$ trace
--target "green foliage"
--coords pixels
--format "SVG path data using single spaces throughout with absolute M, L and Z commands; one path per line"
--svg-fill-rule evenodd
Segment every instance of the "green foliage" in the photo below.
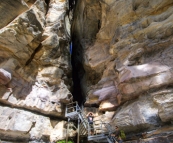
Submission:
M 120 135 L 121 139 L 126 139 L 126 136 L 123 130 L 120 130 Z
M 58 141 L 55 143 L 66 143 L 66 140 L 60 140 L 62 141 Z M 72 141 L 68 141 L 68 143 L 75 143 Z

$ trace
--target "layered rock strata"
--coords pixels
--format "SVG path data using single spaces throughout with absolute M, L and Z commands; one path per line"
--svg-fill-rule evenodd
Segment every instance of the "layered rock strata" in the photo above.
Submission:
M 66 127 L 67 125 L 65 121 L 57 120 L 53 120 L 48 117 L 47 117 L 33 113 L 29 111 L 27 111 L 5 107 L 0 106 L 0 132 L 1 140 L 10 140 L 20 142 L 30 142 L 34 141 L 41 142 L 55 142 L 55 141 L 64 139 L 66 136 Z M 70 132 L 69 136 L 73 136 L 76 132 L 71 128 L 69 130 Z
M 172 70 L 173 66 L 172 58 L 173 54 L 173 48 L 172 44 L 173 40 L 173 12 L 173 1 L 167 0 L 161 0 L 157 1 L 153 0 L 128 0 L 88 0 L 86 1 L 78 1 L 75 13 L 73 27 L 73 40 L 75 47 L 74 53 L 75 61 L 80 64 L 83 69 L 79 72 L 80 75 L 82 88 L 86 98 L 85 106 L 99 106 L 99 111 L 103 111 L 107 113 L 111 111 L 115 113 L 110 121 L 114 126 L 117 125 L 128 133 L 146 132 L 157 128 L 166 124 L 170 124 L 173 119 L 172 108 L 173 110 L 172 93 L 173 74 Z
M 128 139 L 134 142 L 171 142 L 173 134 L 171 124 L 173 117 L 172 110 L 173 106 L 172 93 L 172 72 L 173 64 L 172 60 L 173 24 L 173 2 L 170 0 L 108 0 L 78 0 L 74 14 L 72 31 L 73 49 L 73 67 L 78 77 L 82 92 L 76 99 L 86 97 L 85 106 L 95 106 L 100 108 L 94 112 L 99 112 L 97 119 L 109 122 L 113 127 L 117 125 L 126 132 Z M 7 0 L 0 2 L 0 16 L 1 20 L 0 29 L 0 101 L 1 105 L 0 109 L 0 138 L 4 140 L 18 141 L 29 142 L 27 141 L 50 142 L 65 138 L 66 134 L 65 127 L 66 123 L 59 120 L 53 121 L 52 116 L 60 118 L 64 117 L 64 104 L 72 101 L 71 87 L 72 85 L 69 45 L 70 39 L 70 20 L 67 14 L 67 3 L 63 0 L 29 0 L 15 1 Z M 72 137 L 75 133 L 72 129 Z M 90 110 L 86 108 L 86 113 Z
M 0 17 L 1 19 L 0 30 L 0 103 L 4 103 L 1 107 L 0 121 L 1 127 L 0 139 L 11 140 L 23 139 L 26 140 L 39 140 L 44 139 L 44 132 L 46 137 L 50 142 L 65 138 L 65 128 L 63 127 L 65 123 L 54 125 L 55 127 L 51 126 L 49 117 L 53 116 L 62 119 L 64 118 L 64 105 L 72 100 L 71 87 L 72 86 L 70 56 L 69 48 L 70 36 L 70 21 L 67 14 L 68 7 L 66 1 L 58 0 L 52 0 L 48 1 L 40 0 L 20 0 L 14 1 L 9 0 L 0 2 Z M 35 112 L 36 112 L 42 115 L 35 114 Z M 8 107 L 14 107 L 12 109 Z M 23 111 L 25 109 L 28 111 Z M 6 134 L 4 138 L 4 134 Z

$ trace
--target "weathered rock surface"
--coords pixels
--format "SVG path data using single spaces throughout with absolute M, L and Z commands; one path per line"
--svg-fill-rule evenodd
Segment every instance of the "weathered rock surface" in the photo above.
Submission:
M 124 142 L 127 143 L 143 143 L 147 142 L 154 143 L 168 143 L 172 142 L 173 136 L 173 135 L 169 135 L 167 136 L 159 137 L 144 139 L 135 140 Z
M 166 124 L 170 124 L 173 119 L 172 112 L 173 107 L 172 96 L 172 91 L 173 61 L 172 63 L 173 49 L 172 45 L 173 37 L 173 1 L 167 0 L 161 0 L 157 1 L 153 0 L 128 0 L 115 1 L 113 0 L 88 0 L 86 1 L 78 1 L 74 15 L 73 29 L 74 61 L 79 64 L 74 68 L 79 69 L 77 66 L 80 65 L 81 69 L 78 73 L 81 82 L 82 92 L 86 97 L 85 106 L 99 106 L 99 111 L 114 111 L 115 114 L 112 120 L 112 125 L 118 125 L 128 133 L 146 132 L 149 130 L 158 129 L 159 126 L 163 126 Z M 147 139 L 140 142 L 150 142 Z M 153 139 L 151 142 L 157 142 L 157 139 Z
M 98 111 L 94 108 L 94 113 L 99 112 L 96 119 L 103 120 L 110 123 L 113 127 L 117 125 L 126 132 L 129 140 L 133 140 L 132 142 L 172 142 L 172 128 L 165 125 L 171 126 L 173 118 L 172 110 L 173 108 L 172 91 L 173 61 L 172 63 L 173 49 L 173 0 L 111 0 L 77 0 L 76 7 L 73 19 L 72 32 L 73 48 L 72 61 L 75 74 L 79 82 L 74 90 L 83 90 L 75 97 L 76 101 L 80 98 L 86 97 L 85 106 L 94 106 L 98 107 Z M 65 122 L 55 121 L 49 118 L 49 116 L 59 117 L 64 118 L 64 104 L 69 103 L 73 98 L 71 93 L 72 89 L 71 69 L 69 48 L 70 36 L 70 20 L 67 14 L 67 4 L 65 0 L 18 0 L 14 1 L 6 0 L 0 2 L 0 16 L 1 20 L 0 27 L 0 101 L 0 138 L 4 140 L 29 142 L 28 140 L 40 142 L 45 141 L 53 142 L 57 140 L 65 138 L 66 134 L 65 126 Z M 133 138 L 133 134 L 140 133 L 140 136 Z M 71 136 L 75 135 L 73 129 Z M 147 132 L 147 134 L 142 134 L 142 132 Z M 85 112 L 90 111 L 87 108 Z M 35 111 L 41 115 L 34 113 Z
M 0 131 L 1 139 L 4 140 L 14 140 L 18 141 L 27 142 L 32 140 L 36 140 L 40 142 L 49 142 L 49 139 L 51 142 L 55 142 L 56 140 L 60 140 L 66 137 L 66 129 L 64 128 L 66 123 L 65 121 L 60 121 L 56 120 L 56 122 L 47 117 L 40 115 L 35 114 L 28 111 L 27 111 L 5 107 L 0 106 Z M 75 132 L 71 127 L 69 136 L 74 136 Z M 57 123 L 53 126 L 53 122 Z
M 125 131 L 126 129 L 126 132 L 131 131 L 142 131 L 145 129 L 153 129 L 154 127 L 158 127 L 161 123 L 160 119 L 158 115 L 158 109 L 157 105 L 154 104 L 151 96 L 143 96 L 138 99 L 138 100 L 131 102 L 130 101 L 125 103 L 120 110 L 119 109 L 113 119 L 113 122 L 117 125 L 123 128 L 123 126 Z
M 1 78 L 5 80 L 0 84 L 6 85 L 6 87 L 1 85 L 1 100 L 2 102 L 18 106 L 35 110 L 39 110 L 44 113 L 49 112 L 54 112 L 53 114 L 61 115 L 63 113 L 61 103 L 67 103 L 73 97 L 69 91 L 71 87 L 70 78 L 70 66 L 69 53 L 67 48 L 68 46 L 68 39 L 63 26 L 64 23 L 65 11 L 66 10 L 65 3 L 57 0 L 57 2 L 51 1 L 49 10 L 46 16 L 46 3 L 41 0 L 37 0 L 28 10 L 20 15 L 13 21 L 7 26 L 0 30 L 0 47 L 3 53 L 1 56 L 1 67 L 3 72 L 1 72 Z M 53 22 L 60 25 L 59 27 L 55 27 L 54 25 L 47 22 L 52 16 L 50 11 L 54 10 L 54 4 L 56 8 L 58 4 L 59 15 L 56 15 L 56 21 Z M 46 30 L 44 30 L 45 26 L 48 27 L 47 24 L 53 30 L 48 33 L 49 37 L 45 38 L 44 34 Z M 43 57 L 47 62 L 43 64 Z M 60 33 L 55 33 L 57 29 Z M 42 41 L 42 37 L 44 37 L 45 41 Z M 59 54 L 55 51 L 59 49 Z
M 63 127 L 65 123 L 59 124 L 54 127 L 50 126 L 50 121 L 49 116 L 57 117 L 63 119 L 64 119 L 64 104 L 68 103 L 72 100 L 71 87 L 72 87 L 70 58 L 69 45 L 70 36 L 69 33 L 70 23 L 67 14 L 67 8 L 66 1 L 58 0 L 52 0 L 48 1 L 40 0 L 24 0 L 10 1 L 0 1 L 0 15 L 1 21 L 0 28 L 0 104 L 7 105 L 17 109 L 8 110 L 9 114 L 15 114 L 12 118 L 4 115 L 6 112 L 6 107 L 2 107 L 2 114 L 0 115 L 1 121 L 1 128 L 0 139 L 5 135 L 6 140 L 27 140 L 31 139 L 34 140 L 41 140 L 49 136 L 48 141 L 54 141 L 65 138 L 65 130 Z M 43 117 L 32 113 L 32 112 L 36 112 L 48 117 Z M 27 112 L 23 111 L 18 111 L 18 108 L 27 110 Z M 44 123 L 46 127 L 43 129 Z M 16 119 L 16 121 L 11 121 Z
M 159 115 L 160 117 L 163 122 L 166 122 L 171 120 L 171 122 L 173 117 L 172 112 L 172 106 L 173 102 L 172 97 L 172 89 L 166 89 L 164 90 L 163 90 L 159 92 L 154 93 L 153 95 L 153 99 L 154 103 L 156 103 L 157 104 L 159 108 L 158 107 L 159 111 L 158 109 Z
M 7 71 L 3 69 L 0 69 L 0 85 L 5 85 L 9 83 L 11 79 L 11 73 L 10 73 Z
M 18 0 L 14 1 L 7 0 L 3 2 L 1 0 L 0 5 L 0 14 L 1 12 L 0 19 L 1 19 L 0 28 L 3 28 L 4 27 L 13 20 L 19 15 L 23 12 L 29 9 L 28 8 L 28 7 L 26 3 L 25 2 L 25 1 Z M 9 10 L 13 11 L 11 13 L 7 11 Z

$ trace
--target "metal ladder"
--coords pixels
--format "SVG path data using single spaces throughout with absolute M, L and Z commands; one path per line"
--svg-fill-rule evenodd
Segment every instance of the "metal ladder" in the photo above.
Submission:
M 112 126 L 107 123 L 102 122 L 104 121 L 98 120 L 94 120 L 93 125 L 93 127 L 90 126 L 87 119 L 86 115 L 84 114 L 83 113 L 77 102 L 73 102 L 71 103 L 66 105 L 65 117 L 66 117 L 70 120 L 78 120 L 78 135 L 83 136 L 88 136 L 88 141 L 103 142 L 113 143 L 117 140 L 112 136 L 111 135 L 112 131 L 111 127 Z M 94 130 L 94 135 L 91 135 L 91 131 Z

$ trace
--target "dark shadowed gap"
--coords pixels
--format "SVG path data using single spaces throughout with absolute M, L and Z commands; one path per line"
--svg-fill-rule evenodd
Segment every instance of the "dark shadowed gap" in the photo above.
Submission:
M 72 86 L 73 90 L 72 93 L 73 97 L 73 101 L 77 101 L 80 106 L 82 106 L 83 105 L 85 101 L 85 97 L 83 93 L 82 88 L 81 80 L 83 77 L 85 72 L 83 66 L 82 62 L 83 54 L 81 45 L 80 45 L 78 40 L 77 40 L 78 38 L 74 32 L 73 33 L 73 29 L 71 29 L 71 37 L 72 49 L 70 50 L 71 52 L 71 57 L 72 71 L 73 87 Z M 69 11 L 73 11 L 74 13 L 75 9 L 74 11 L 77 1 L 78 0 L 69 0 Z
M 80 14 L 80 5 L 82 1 L 78 0 L 69 0 L 69 8 L 73 7 L 73 12 L 74 12 L 72 24 L 71 35 L 71 39 L 73 47 L 72 50 L 71 63 L 72 61 L 72 70 L 73 86 L 73 90 L 72 94 L 73 94 L 74 101 L 78 101 L 79 105 L 84 105 L 84 104 L 86 101 L 87 92 L 86 89 L 86 81 L 84 80 L 89 80 L 88 76 L 89 74 L 86 75 L 86 74 L 83 63 L 84 57 L 83 45 L 82 40 L 87 41 L 89 40 L 92 43 L 96 36 L 96 35 L 101 27 L 101 14 L 100 12 L 96 12 L 94 13 L 100 17 L 96 23 L 96 20 L 86 19 L 89 21 L 82 21 L 86 23 L 83 25 L 86 29 L 88 30 L 80 31 L 82 28 L 83 27 L 78 25 L 79 23 L 81 24 L 83 24 L 78 21 L 80 21 L 78 17 Z M 96 104 L 90 104 L 87 106 L 92 107 L 98 107 L 98 105 Z M 90 28 L 86 28 L 90 23 L 94 27 Z M 84 16 L 87 15 L 87 11 L 84 11 L 82 15 Z M 101 11 L 101 6 L 100 6 L 100 10 L 98 11 Z M 83 3 L 88 3 L 86 2 L 85 2 Z M 99 76 L 97 75 L 96 75 L 97 77 Z M 87 79 L 84 78 L 88 77 L 87 78 Z M 100 5 L 99 3 L 97 4 Z
M 46 14 L 48 12 L 50 0 L 45 0 L 45 2 L 47 5 L 46 10 Z
M 37 52 L 40 51 L 41 47 L 42 49 L 42 44 L 40 43 L 39 45 L 34 51 L 30 57 L 25 64 L 26 66 L 30 64 L 34 57 Z
M 72 70 L 73 88 L 73 93 L 72 91 L 74 101 L 77 101 L 80 106 L 84 104 L 85 100 L 84 93 L 83 95 L 82 89 L 81 80 L 83 77 L 85 73 L 85 71 L 82 64 L 82 54 L 80 45 L 76 44 L 79 42 L 74 41 L 75 37 L 72 37 L 73 48 L 72 49 L 72 54 L 71 58 Z
M 74 7 L 77 1 L 78 0 L 69 0 L 69 10 L 72 10 Z

